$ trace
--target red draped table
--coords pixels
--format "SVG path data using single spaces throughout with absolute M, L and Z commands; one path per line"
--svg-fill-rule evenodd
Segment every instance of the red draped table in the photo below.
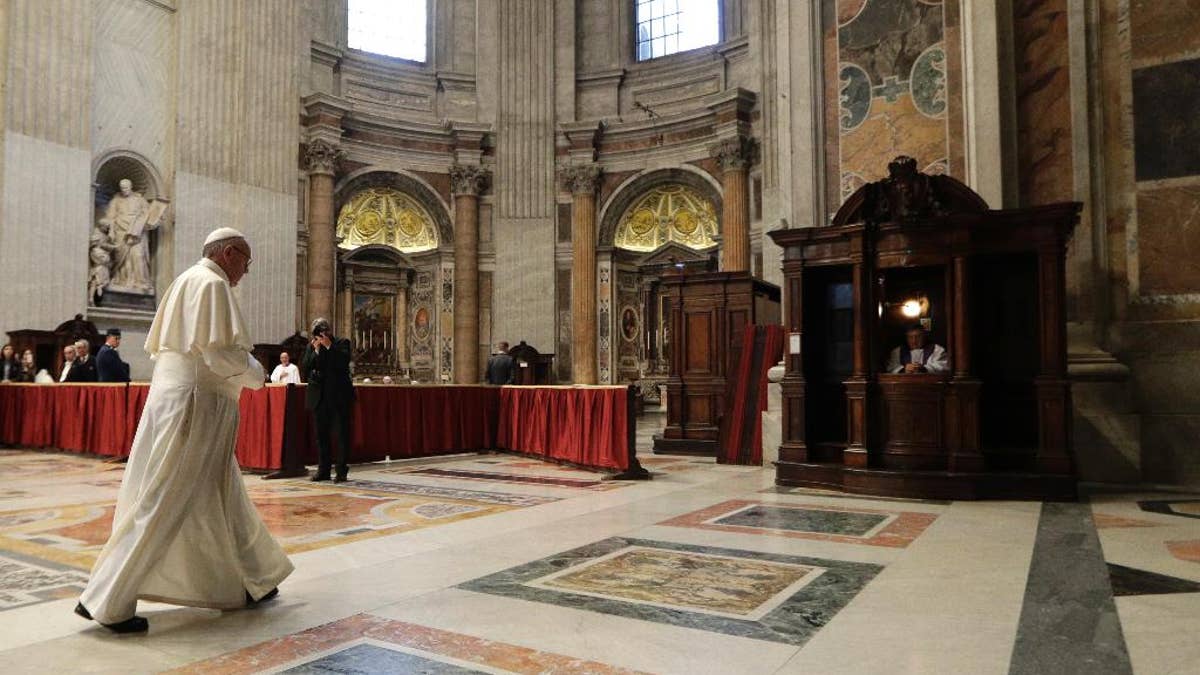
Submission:
M 378 461 L 387 458 L 416 458 L 497 448 L 594 469 L 622 472 L 625 477 L 647 477 L 634 456 L 634 420 L 629 387 L 497 387 L 474 385 L 414 386 L 368 385 L 356 387 L 350 463 Z M 148 384 L 64 384 L 46 385 L 4 384 L 0 386 L 0 443 L 33 448 L 49 447 L 108 456 L 125 456 L 129 452 L 150 388 Z M 304 406 L 304 385 L 269 385 L 261 389 L 242 391 L 236 453 L 240 466 L 254 470 L 283 470 L 280 475 L 298 475 L 318 457 L 310 413 Z

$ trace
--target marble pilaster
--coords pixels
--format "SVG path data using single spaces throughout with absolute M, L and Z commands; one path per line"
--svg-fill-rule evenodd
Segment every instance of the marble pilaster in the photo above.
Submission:
M 559 176 L 572 195 L 572 237 L 573 255 L 572 278 L 572 370 L 574 382 L 578 384 L 597 384 L 597 345 L 596 212 L 595 196 L 600 177 L 600 168 L 593 164 L 565 168 Z
M 455 276 L 453 313 L 455 353 L 453 370 L 455 383 L 465 384 L 479 382 L 479 332 L 478 207 L 479 195 L 485 187 L 489 172 L 479 166 L 454 165 L 450 173 L 454 202 L 454 244 Z

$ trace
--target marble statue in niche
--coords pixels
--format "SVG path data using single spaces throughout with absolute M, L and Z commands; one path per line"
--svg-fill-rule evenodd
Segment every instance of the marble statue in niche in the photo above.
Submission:
M 154 289 L 150 274 L 148 235 L 158 224 L 149 222 L 151 212 L 150 204 L 141 194 L 132 190 L 132 182 L 128 179 L 120 179 L 118 186 L 120 191 L 108 203 L 104 217 L 100 221 L 100 226 L 107 226 L 111 243 L 113 248 L 110 289 L 133 294 L 153 295 Z
M 168 206 L 167 200 L 157 198 L 147 199 L 133 188 L 133 181 L 125 177 L 117 182 L 118 190 L 104 207 L 103 214 L 97 219 L 89 238 L 88 254 L 89 266 L 88 284 L 89 300 L 92 304 L 112 304 L 153 310 L 155 291 L 151 265 L 150 233 L 158 229 Z

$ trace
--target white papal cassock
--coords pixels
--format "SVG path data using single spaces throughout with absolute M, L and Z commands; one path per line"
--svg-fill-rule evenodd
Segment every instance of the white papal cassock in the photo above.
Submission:
M 135 437 L 116 506 L 112 534 L 96 562 L 81 601 L 99 623 L 112 624 L 133 616 L 138 598 L 184 605 L 222 609 L 244 607 L 247 590 L 256 600 L 274 589 L 294 568 L 263 523 L 245 489 L 234 453 L 239 417 L 240 389 L 263 387 L 264 370 L 250 354 L 251 340 L 226 275 L 216 263 L 204 258 L 179 276 L 167 291 L 152 325 L 144 347 L 156 362 L 149 394 Z

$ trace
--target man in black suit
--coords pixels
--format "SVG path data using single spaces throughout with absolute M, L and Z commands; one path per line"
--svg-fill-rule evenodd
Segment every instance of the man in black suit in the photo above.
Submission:
M 329 322 L 324 318 L 314 321 L 311 333 L 312 337 L 304 355 L 302 365 L 307 383 L 306 404 L 314 415 L 319 453 L 319 468 L 312 481 L 329 480 L 332 460 L 330 431 L 336 431 L 339 450 L 339 455 L 334 482 L 343 482 L 347 479 L 352 407 L 355 397 L 350 371 L 351 347 L 348 339 L 334 337 Z
M 130 382 L 130 365 L 123 361 L 119 355 L 118 349 L 121 341 L 121 331 L 116 328 L 110 328 L 106 333 L 106 342 L 99 350 L 95 360 L 99 382 Z
M 75 342 L 76 358 L 68 374 L 67 382 L 74 383 L 97 382 L 98 376 L 95 359 L 89 355 L 90 346 L 87 340 L 81 339 Z
M 514 377 L 514 365 L 512 357 L 508 353 L 509 346 L 507 342 L 498 342 L 497 351 L 488 359 L 486 370 L 486 379 L 488 384 L 499 385 L 512 384 Z

